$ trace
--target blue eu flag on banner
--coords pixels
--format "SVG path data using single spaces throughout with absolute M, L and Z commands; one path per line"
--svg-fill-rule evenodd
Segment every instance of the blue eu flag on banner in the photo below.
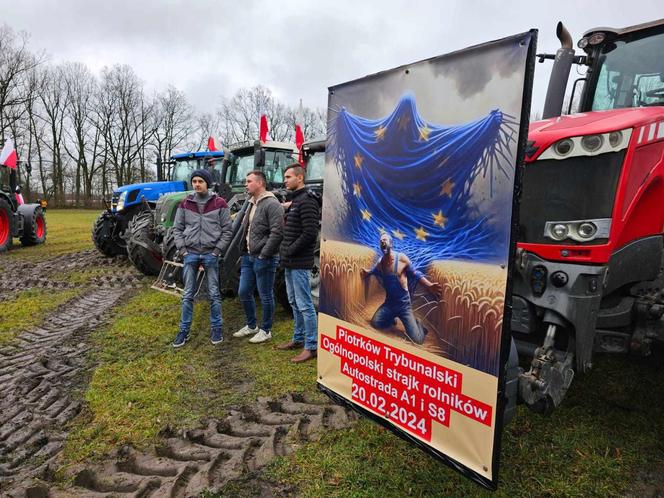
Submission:
M 518 132 L 518 123 L 511 117 L 496 109 L 479 120 L 456 126 L 441 126 L 426 121 L 418 115 L 414 95 L 406 94 L 401 98 L 393 112 L 385 118 L 373 120 L 354 115 L 342 107 L 330 126 L 329 152 L 340 167 L 342 188 L 348 211 L 344 217 L 342 233 L 350 240 L 363 245 L 377 248 L 380 234 L 386 232 L 391 235 L 396 250 L 407 254 L 416 267 L 423 267 L 433 260 L 454 258 L 481 261 L 501 259 L 505 257 L 504 230 L 499 234 L 482 213 L 471 207 L 472 186 L 479 177 L 484 177 L 492 191 L 494 178 L 500 174 L 512 179 L 514 166 L 510 150 Z

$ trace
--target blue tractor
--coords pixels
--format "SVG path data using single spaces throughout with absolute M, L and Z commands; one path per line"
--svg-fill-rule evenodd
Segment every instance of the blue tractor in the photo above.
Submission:
M 162 264 L 161 250 L 153 251 L 150 245 L 132 244 L 128 247 L 128 231 L 136 234 L 142 230 L 154 230 L 153 211 L 159 198 L 167 194 L 191 190 L 190 175 L 195 169 L 204 168 L 209 170 L 215 182 L 221 182 L 222 166 L 224 153 L 219 151 L 185 153 L 173 155 L 168 163 L 157 162 L 157 182 L 141 183 L 121 186 L 114 190 L 110 205 L 95 221 L 92 230 L 92 238 L 96 248 L 103 254 L 109 257 L 120 255 L 128 255 L 136 267 L 147 274 L 157 274 Z M 162 182 L 164 166 L 170 166 L 170 180 Z

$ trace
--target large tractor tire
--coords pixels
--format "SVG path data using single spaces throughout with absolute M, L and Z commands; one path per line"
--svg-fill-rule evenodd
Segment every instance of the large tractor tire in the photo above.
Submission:
M 177 249 L 172 232 L 172 227 L 167 231 L 162 244 L 162 252 L 164 261 L 175 261 L 182 262 L 181 258 L 177 256 Z M 205 279 L 204 279 L 198 292 L 195 299 L 197 301 L 207 301 L 207 284 Z M 175 273 L 174 277 L 178 279 L 180 285 L 183 285 L 181 272 Z
M 14 218 L 12 209 L 8 201 L 0 196 L 0 253 L 4 252 L 10 249 L 12 245 L 14 228 L 13 226 Z
M 95 247 L 103 254 L 108 257 L 112 257 L 126 254 L 126 248 L 119 234 L 116 233 L 116 222 L 111 212 L 104 211 L 97 219 L 94 223 L 92 230 L 92 237 Z
M 154 218 L 152 211 L 144 210 L 135 215 L 129 223 L 125 235 L 125 239 L 127 243 L 127 254 L 129 259 L 136 268 L 144 274 L 150 276 L 154 276 L 158 275 L 161 269 L 163 261 L 161 247 L 155 243 Z
M 23 234 L 20 239 L 23 246 L 32 246 L 44 243 L 46 239 L 47 230 L 45 217 L 43 209 L 39 206 L 38 206 L 33 209 L 29 209 L 26 205 L 26 209 L 20 209 L 25 206 L 19 206 L 19 213 L 21 213 L 23 217 Z
M 276 273 L 274 289 L 276 301 L 282 306 L 284 310 L 290 313 L 292 310 L 288 298 L 285 280 L 285 273 L 283 269 L 279 268 Z M 320 246 L 318 246 L 314 254 L 314 266 L 311 272 L 310 284 L 313 303 L 317 311 L 319 307 L 320 277 Z

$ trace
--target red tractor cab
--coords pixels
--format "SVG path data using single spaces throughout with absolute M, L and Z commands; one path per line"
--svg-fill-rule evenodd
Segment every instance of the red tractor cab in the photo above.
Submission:
M 557 30 L 563 46 L 555 56 L 541 54 L 540 59 L 556 58 L 545 105 L 545 120 L 531 123 L 520 204 L 520 217 L 513 290 L 512 334 L 520 354 L 530 357 L 531 367 L 519 377 L 519 397 L 536 411 L 548 412 L 561 402 L 575 374 L 590 370 L 595 352 L 649 354 L 653 340 L 664 340 L 664 273 L 664 83 L 664 20 L 622 29 L 599 28 L 586 32 L 578 45 L 586 54 L 577 57 L 571 47 L 571 38 L 560 23 Z M 587 67 L 578 113 L 560 116 L 564 89 L 572 63 Z
M 17 180 L 17 174 L 16 170 L 0 164 L 0 253 L 12 248 L 13 238 L 20 238 L 21 244 L 25 246 L 40 244 L 45 241 L 47 232 L 45 216 L 46 200 L 35 203 L 26 204 L 23 200 Z

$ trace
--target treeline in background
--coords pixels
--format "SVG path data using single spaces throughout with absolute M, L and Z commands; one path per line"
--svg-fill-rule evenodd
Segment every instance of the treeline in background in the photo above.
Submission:
M 281 141 L 293 141 L 296 119 L 302 127 L 305 137 L 314 138 L 325 134 L 325 110 L 287 105 L 279 101 L 263 86 L 241 89 L 231 96 L 220 95 L 219 104 L 209 110 L 199 111 L 189 103 L 185 94 L 172 85 L 164 91 L 149 93 L 131 65 L 106 66 L 97 76 L 84 64 L 73 62 L 53 64 L 45 53 L 28 50 L 28 33 L 14 31 L 6 25 L 0 27 L 0 145 L 10 137 L 14 140 L 19 160 L 19 182 L 27 201 L 44 196 L 51 206 L 93 207 L 109 196 L 115 186 L 155 180 L 157 157 L 165 161 L 175 152 L 205 150 L 208 136 L 220 138 L 225 146 L 240 141 L 258 139 L 259 116 L 266 113 L 271 139 Z

